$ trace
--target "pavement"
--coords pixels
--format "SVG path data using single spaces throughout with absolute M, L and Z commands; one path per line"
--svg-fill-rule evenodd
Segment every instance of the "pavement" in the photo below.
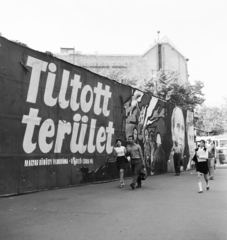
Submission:
M 217 164 L 215 165 L 216 169 L 224 169 L 222 168 L 226 169 L 225 168 L 227 169 L 227 164 Z
M 17 196 L 6 197 L 0 198 L 0 240 L 101 240 L 165 240 L 227 240 L 227 169 L 215 169 L 215 179 L 210 182 L 210 191 L 205 190 L 205 182 L 203 178 L 203 194 L 198 193 L 197 177 L 195 171 L 188 171 L 182 172 L 181 176 L 177 177 L 172 174 L 166 174 L 148 177 L 143 183 L 142 188 L 134 190 L 130 188 L 131 179 L 126 179 L 124 188 L 118 188 L 118 181 L 100 184 L 96 184 L 45 191 Z

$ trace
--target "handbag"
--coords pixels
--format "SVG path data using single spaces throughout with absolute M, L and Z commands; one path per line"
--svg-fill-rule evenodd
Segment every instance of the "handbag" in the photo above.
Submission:
M 146 168 L 142 168 L 140 174 L 140 178 L 141 180 L 145 180 L 147 177 L 147 172 Z
M 195 153 L 192 159 L 192 162 L 193 160 L 196 164 L 198 161 L 196 154 Z

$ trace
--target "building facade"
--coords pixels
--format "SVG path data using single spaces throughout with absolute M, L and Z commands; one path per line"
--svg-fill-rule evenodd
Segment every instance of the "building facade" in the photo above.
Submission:
M 187 64 L 188 59 L 182 54 L 166 36 L 158 41 L 155 42 L 144 54 L 140 55 L 103 55 L 95 53 L 96 54 L 83 54 L 80 52 L 76 52 L 74 48 L 61 48 L 61 52 L 55 55 L 56 57 L 71 63 L 75 65 L 80 66 L 87 69 L 100 75 L 105 76 L 111 79 L 121 79 L 136 80 L 138 84 L 145 80 L 149 80 L 155 77 L 160 69 L 164 70 L 167 74 L 168 71 L 178 71 L 178 80 L 179 84 L 183 84 L 187 83 L 188 79 L 188 75 Z

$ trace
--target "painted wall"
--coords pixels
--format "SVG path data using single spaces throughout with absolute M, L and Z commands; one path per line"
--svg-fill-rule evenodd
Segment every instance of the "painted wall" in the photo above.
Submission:
M 111 180 L 119 178 L 112 151 L 116 139 L 120 137 L 125 145 L 128 136 L 134 134 L 137 142 L 142 147 L 146 160 L 149 173 L 156 174 L 172 171 L 171 152 L 173 141 L 177 139 L 180 143 L 184 152 L 184 169 L 190 164 L 189 141 L 187 135 L 187 125 L 190 121 L 186 112 L 169 104 L 135 89 L 120 84 L 82 68 L 63 61 L 49 55 L 24 47 L 0 37 L 0 171 L 0 195 L 17 194 L 45 189 L 103 181 Z M 126 176 L 131 176 L 131 171 L 128 164 L 126 171 Z

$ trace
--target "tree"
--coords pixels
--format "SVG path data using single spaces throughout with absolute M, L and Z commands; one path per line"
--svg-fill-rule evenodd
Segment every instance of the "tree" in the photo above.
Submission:
M 214 135 L 219 135 L 223 134 L 227 132 L 227 105 L 223 105 L 219 107 L 213 107 L 203 106 L 199 108 L 196 115 L 197 115 L 195 123 L 195 127 L 196 127 L 202 131 L 197 133 L 199 134 L 197 135 L 204 135 L 203 131 L 213 133 L 211 134 Z
M 126 85 L 133 86 L 135 87 L 137 83 L 137 79 L 132 78 L 128 77 L 128 78 L 125 77 L 125 73 L 124 70 L 119 71 L 119 70 L 114 69 L 110 70 L 100 69 L 102 70 L 95 70 L 96 73 L 100 75 L 104 76 L 112 80 L 114 80 L 118 82 Z
M 203 92 L 202 94 L 202 89 L 205 85 L 200 81 L 196 81 L 194 85 L 193 85 L 189 82 L 183 85 L 178 84 L 178 75 L 179 75 L 177 71 L 170 71 L 166 74 L 162 69 L 158 72 L 157 77 L 156 77 L 144 82 L 145 83 L 139 87 L 146 92 L 152 93 L 154 95 L 160 98 L 170 102 L 174 104 L 187 109 L 193 110 L 197 107 L 195 106 L 201 105 L 205 100 Z

